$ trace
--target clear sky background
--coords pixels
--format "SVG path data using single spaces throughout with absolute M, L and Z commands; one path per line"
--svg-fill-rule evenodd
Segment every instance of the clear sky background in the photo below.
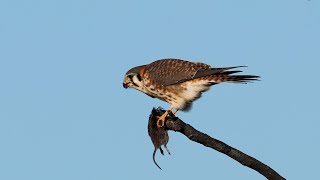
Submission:
M 191 141 L 179 133 L 169 132 L 170 140 L 168 145 L 172 156 L 157 154 L 156 158 L 163 171 L 159 170 L 152 162 L 153 147 L 147 132 L 148 117 L 153 107 L 170 107 L 167 103 L 149 97 L 135 90 L 125 90 L 122 86 L 123 76 L 129 68 L 163 58 L 180 58 L 193 61 L 201 61 L 214 66 L 248 65 L 243 70 L 248 74 L 261 75 L 262 81 L 245 85 L 233 84 L 223 84 L 215 86 L 196 102 L 190 112 L 176 114 L 182 119 L 196 128 L 262 161 L 288 179 L 319 179 L 320 143 L 319 93 L 320 39 L 320 3 L 316 0 L 280 0 L 259 1 L 255 0 L 189 1 L 181 0 L 147 1 L 60 0 L 52 1 L 30 0 L 0 0 L 0 180 L 60 180 L 153 179 L 264 179 L 263 176 L 222 154 Z

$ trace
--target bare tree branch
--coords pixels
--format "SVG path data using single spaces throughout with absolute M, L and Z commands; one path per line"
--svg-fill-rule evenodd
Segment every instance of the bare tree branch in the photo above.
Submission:
M 187 137 L 191 140 L 201 144 L 205 146 L 216 150 L 224 154 L 237 161 L 243 165 L 255 170 L 264 176 L 268 179 L 273 180 L 284 180 L 286 179 L 271 168 L 258 160 L 232 147 L 228 145 L 221 141 L 211 137 L 197 130 L 177 117 L 170 112 L 166 119 L 165 125 L 168 130 L 176 131 L 181 133 Z M 150 116 L 150 120 L 157 120 L 165 111 L 159 108 L 157 109 L 153 109 Z

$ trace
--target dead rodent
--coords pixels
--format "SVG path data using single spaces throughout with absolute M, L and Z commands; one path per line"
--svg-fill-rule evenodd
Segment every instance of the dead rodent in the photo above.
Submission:
M 161 147 L 163 145 L 167 151 L 170 156 L 170 152 L 166 145 L 167 145 L 168 141 L 169 141 L 168 130 L 165 129 L 165 127 L 158 128 L 157 125 L 157 120 L 160 116 L 153 117 L 153 115 L 151 115 L 149 119 L 148 126 L 148 133 L 154 145 L 153 159 L 154 163 L 158 166 L 159 169 L 161 169 L 159 165 L 156 163 L 155 158 L 156 152 L 159 148 L 162 155 L 164 155 L 164 153 Z M 153 111 L 159 111 L 159 109 L 153 109 Z M 158 114 L 155 112 L 151 113 L 154 114 Z

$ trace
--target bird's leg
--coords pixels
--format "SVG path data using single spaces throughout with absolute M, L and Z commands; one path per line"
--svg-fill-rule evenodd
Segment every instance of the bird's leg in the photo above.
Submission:
M 160 128 L 164 126 L 166 116 L 169 114 L 167 113 L 173 109 L 173 108 L 171 105 L 168 110 L 160 117 L 158 119 L 157 123 L 157 127 Z
M 176 114 L 179 110 L 180 109 L 176 109 L 172 112 L 172 111 L 167 113 L 170 114 L 168 115 L 172 116 Z
M 173 113 L 175 115 L 177 113 L 179 109 L 175 109 Z

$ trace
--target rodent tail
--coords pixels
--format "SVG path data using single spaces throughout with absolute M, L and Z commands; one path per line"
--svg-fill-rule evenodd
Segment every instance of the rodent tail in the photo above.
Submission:
M 154 152 L 153 153 L 153 161 L 157 167 L 161 170 L 162 170 L 160 166 L 159 166 L 155 160 L 155 157 L 157 149 L 155 148 Z

